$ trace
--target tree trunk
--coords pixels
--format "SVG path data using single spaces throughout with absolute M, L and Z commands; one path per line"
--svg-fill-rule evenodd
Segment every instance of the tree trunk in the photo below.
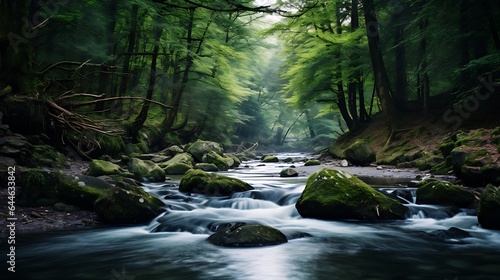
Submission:
M 424 114 L 426 114 L 429 112 L 430 102 L 430 82 L 428 73 L 427 54 L 427 42 L 425 33 L 427 28 L 427 18 L 421 21 L 419 28 L 421 35 L 420 43 L 421 61 L 419 72 L 421 73 L 421 83 L 420 87 Z
M 487 21 L 488 21 L 488 26 L 495 46 L 497 50 L 500 50 L 500 36 L 497 27 L 495 23 L 494 18 L 487 0 L 482 0 L 481 3 L 483 6 Z
M 155 44 L 153 49 L 152 58 L 149 77 L 148 87 L 146 97 L 147 100 L 151 100 L 153 96 L 154 91 L 156 82 L 156 73 L 157 59 L 159 51 L 159 40 L 161 36 L 162 32 L 160 29 L 157 29 L 155 33 Z M 147 119 L 150 105 L 150 102 L 144 101 L 140 112 L 135 119 L 132 126 L 132 138 L 136 141 L 138 131 L 140 130 Z
M 30 92 L 34 87 L 34 73 L 32 69 L 32 56 L 31 39 L 35 37 L 39 29 L 33 29 L 33 23 L 29 20 L 30 16 L 29 12 L 32 8 L 31 5 L 37 5 L 36 1 L 31 1 L 5 0 L 0 2 L 0 82 L 5 82 L 12 87 L 13 92 Z
M 359 127 L 360 117 L 357 112 L 358 109 L 357 104 L 358 84 L 357 81 L 361 78 L 358 69 L 351 74 L 349 78 L 348 91 L 348 99 L 349 111 L 353 121 L 352 127 L 353 131 Z M 355 32 L 359 27 L 358 4 L 358 0 L 351 0 L 351 32 Z M 350 63 L 349 63 L 351 67 L 356 67 L 357 60 L 359 59 L 359 55 L 353 52 L 350 56 Z M 364 106 L 364 104 L 359 103 L 360 107 Z
M 374 0 L 363 0 L 363 7 L 367 31 L 368 43 L 375 81 L 375 85 L 381 104 L 383 113 L 390 131 L 390 135 L 388 140 L 391 140 L 393 134 L 397 127 L 397 114 L 394 105 L 393 98 L 391 94 L 390 82 L 388 76 L 384 63 L 379 43 L 380 39 L 377 19 L 375 11 Z
M 334 74 L 334 78 L 336 81 L 336 86 L 337 88 L 336 93 L 337 101 L 337 105 L 344 120 L 347 126 L 350 130 L 354 129 L 353 120 L 350 115 L 347 106 L 345 95 L 344 87 L 342 81 L 342 68 L 340 63 L 336 63 L 336 70 Z M 342 1 L 337 1 L 336 8 L 336 33 L 341 36 L 342 32 L 342 27 L 340 17 L 341 17 L 340 12 L 340 6 L 342 3 Z M 338 49 L 335 53 L 335 60 L 340 62 L 341 58 L 341 54 Z
M 127 52 L 130 53 L 126 55 L 123 64 L 123 71 L 124 75 L 122 77 L 119 88 L 118 92 L 118 96 L 122 97 L 126 95 L 128 89 L 130 70 L 130 65 L 131 55 L 128 55 L 133 52 L 135 48 L 137 38 L 138 16 L 138 12 L 139 6 L 136 4 L 132 5 L 131 16 L 130 28 L 128 38 L 128 43 Z M 123 107 L 122 101 L 118 100 L 113 106 L 117 112 L 121 112 Z

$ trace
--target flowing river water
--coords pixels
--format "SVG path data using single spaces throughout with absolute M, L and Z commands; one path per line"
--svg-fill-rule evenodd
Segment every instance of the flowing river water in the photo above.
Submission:
M 110 227 L 20 235 L 17 242 L 16 279 L 113 279 L 117 280 L 166 279 L 391 279 L 500 279 L 500 231 L 483 230 L 477 223 L 477 218 L 473 210 L 459 209 L 413 204 L 415 190 L 384 185 L 381 191 L 405 197 L 410 210 L 407 220 L 372 223 L 349 221 L 327 221 L 301 218 L 293 206 L 305 187 L 306 177 L 282 178 L 278 176 L 279 171 L 288 165 L 278 163 L 262 166 L 256 161 L 245 163 L 249 167 L 228 171 L 225 175 L 239 178 L 251 184 L 255 190 L 226 197 L 206 197 L 202 195 L 186 195 L 177 191 L 178 179 L 162 184 L 145 184 L 146 190 L 160 197 L 167 205 L 168 210 L 146 226 Z M 242 222 L 272 226 L 282 231 L 289 239 L 288 243 L 276 246 L 253 248 L 227 248 L 215 246 L 205 241 L 216 225 L 233 222 Z M 461 238 L 445 237 L 437 234 L 452 227 L 466 231 L 469 236 Z

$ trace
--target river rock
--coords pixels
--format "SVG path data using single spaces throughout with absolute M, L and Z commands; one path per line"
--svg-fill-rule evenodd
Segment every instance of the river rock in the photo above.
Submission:
M 376 153 L 367 143 L 362 140 L 358 140 L 344 151 L 345 157 L 350 163 L 354 165 L 367 166 L 376 161 Z
M 133 174 L 135 179 L 141 181 L 143 181 L 146 176 L 149 172 L 151 168 L 145 161 L 138 158 L 132 158 L 129 163 L 128 166 L 128 170 Z
M 172 158 L 167 161 L 160 163 L 159 164 L 160 167 L 164 169 L 170 165 L 170 164 L 181 163 L 182 163 L 192 168 L 195 162 L 191 154 L 187 153 L 179 153 L 181 154 L 177 154 Z
M 230 165 L 230 168 L 236 168 L 240 166 L 241 164 L 241 160 L 234 154 L 229 153 L 225 153 L 223 154 L 224 158 L 232 159 L 233 160 L 233 164 Z
M 117 175 L 122 173 L 122 171 L 119 165 L 112 163 L 108 161 L 100 160 L 92 160 L 87 171 L 86 172 L 87 175 L 97 177 L 105 175 Z
M 199 140 L 196 141 L 196 142 L 192 144 L 188 147 L 187 152 L 190 153 L 197 162 L 203 162 L 203 156 L 208 153 L 210 152 L 214 152 L 222 156 L 224 151 L 221 145 L 215 142 Z
M 317 160 L 307 160 L 304 165 L 305 166 L 314 166 L 321 165 L 321 162 Z
M 445 240 L 450 239 L 459 239 L 471 237 L 470 233 L 466 231 L 456 227 L 451 227 L 447 230 L 437 230 L 430 233 L 431 236 L 434 237 Z
M 206 239 L 211 243 L 215 245 L 229 247 L 254 247 L 276 245 L 288 242 L 286 236 L 280 231 L 272 227 L 261 225 L 249 225 L 242 223 L 237 223 L 234 225 L 225 225 L 219 226 L 218 230 Z
M 261 157 L 261 162 L 268 163 L 270 163 L 279 162 L 279 161 L 278 157 L 277 157 L 273 155 L 265 155 Z
M 479 207 L 478 212 L 478 220 L 481 226 L 488 229 L 500 230 L 500 188 L 493 185 L 489 184 L 484 190 L 481 195 Z
M 157 165 L 155 164 L 148 172 L 146 175 L 146 178 L 151 182 L 164 182 L 166 178 L 166 171 Z
M 429 204 L 453 206 L 461 208 L 474 207 L 475 198 L 474 194 L 465 188 L 448 182 L 435 179 L 427 179 L 418 183 L 416 193 L 417 200 L 416 201 L 417 204 Z
M 211 163 L 198 163 L 193 167 L 196 169 L 200 169 L 207 172 L 215 172 L 219 171 L 218 167 L 215 164 Z
M 198 169 L 191 169 L 182 178 L 179 187 L 179 191 L 187 193 L 198 193 L 210 196 L 223 196 L 230 195 L 234 192 L 240 192 L 255 189 L 247 183 L 236 178 L 232 178 L 214 173 L 208 173 Z
M 404 219 L 407 209 L 399 202 L 384 195 L 349 173 L 332 169 L 324 168 L 313 174 L 308 178 L 305 189 L 299 198 L 295 206 L 301 216 L 307 218 L 314 218 L 330 220 L 343 220 L 347 219 L 366 220 L 377 220 Z
M 164 170 L 166 174 L 171 175 L 183 175 L 189 170 L 193 168 L 192 165 L 190 165 L 180 162 L 176 163 L 173 163 L 168 165 Z
M 280 171 L 280 177 L 297 177 L 299 175 L 297 171 L 291 168 L 287 168 Z
M 171 157 L 181 153 L 182 153 L 186 152 L 180 147 L 176 145 L 171 146 L 159 152 L 158 154 L 164 156 L 171 156 Z
M 79 176 L 65 176 L 56 187 L 57 195 L 57 199 L 62 202 L 88 210 L 94 210 L 95 203 L 100 196 L 104 195 L 104 193 L 112 188 L 112 185 L 102 179 L 90 176 L 81 175 Z
M 204 154 L 202 158 L 202 162 L 215 164 L 219 170 L 227 170 L 234 164 L 234 160 L 230 158 L 223 157 L 223 156 L 214 151 L 211 151 L 205 154 Z
M 149 222 L 162 212 L 164 204 L 161 200 L 143 190 L 141 187 L 131 185 L 127 185 L 126 189 L 119 187 L 112 188 L 99 198 L 95 203 L 95 209 L 100 218 L 107 223 L 116 224 L 141 224 Z

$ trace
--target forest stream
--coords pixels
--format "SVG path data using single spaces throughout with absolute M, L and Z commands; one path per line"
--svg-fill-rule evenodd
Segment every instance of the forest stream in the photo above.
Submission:
M 48 232 L 20 235 L 17 241 L 18 279 L 184 279 L 398 279 L 496 279 L 500 273 L 500 232 L 482 229 L 478 223 L 473 209 L 453 209 L 440 206 L 414 204 L 415 189 L 406 187 L 405 178 L 386 186 L 375 185 L 380 191 L 400 196 L 409 208 L 406 220 L 371 223 L 352 221 L 326 221 L 302 218 L 293 207 L 304 188 L 307 177 L 281 178 L 277 174 L 286 166 L 282 163 L 270 163 L 262 166 L 259 160 L 243 163 L 247 167 L 228 171 L 224 175 L 239 178 L 251 184 L 256 190 L 233 194 L 229 197 L 210 197 L 180 193 L 177 187 L 180 177 L 166 183 L 145 184 L 143 188 L 165 201 L 167 210 L 148 225 L 138 226 L 103 227 L 80 230 Z M 288 243 L 268 247 L 246 248 L 228 248 L 212 245 L 206 240 L 218 224 L 244 222 L 251 224 L 263 224 L 279 229 L 288 237 Z

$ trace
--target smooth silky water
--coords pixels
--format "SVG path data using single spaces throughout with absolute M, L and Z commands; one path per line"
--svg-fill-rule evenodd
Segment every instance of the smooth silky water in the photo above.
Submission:
M 353 221 L 325 221 L 301 218 L 294 206 L 305 186 L 306 177 L 282 178 L 278 176 L 279 171 L 289 165 L 281 163 L 259 166 L 259 162 L 247 162 L 248 167 L 223 173 L 241 179 L 254 186 L 255 190 L 243 193 L 237 193 L 230 197 L 206 197 L 202 195 L 188 195 L 177 192 L 177 180 L 163 184 L 146 184 L 145 189 L 161 198 L 167 205 L 167 211 L 146 226 L 110 227 L 19 235 L 16 244 L 16 279 L 114 279 L 118 280 L 161 279 L 417 279 L 500 279 L 500 232 L 482 229 L 478 225 L 474 211 L 463 209 L 457 212 L 443 207 L 414 204 L 414 190 L 385 186 L 380 190 L 394 196 L 402 192 L 410 209 L 407 220 L 372 223 L 364 223 Z M 205 241 L 217 225 L 233 222 L 257 223 L 271 226 L 283 231 L 290 241 L 281 245 L 257 248 L 225 248 L 215 246 Z M 457 227 L 470 233 L 471 237 L 458 239 L 442 239 L 429 234 L 438 230 L 446 230 L 452 227 Z M 280 155 L 286 157 L 295 155 Z

